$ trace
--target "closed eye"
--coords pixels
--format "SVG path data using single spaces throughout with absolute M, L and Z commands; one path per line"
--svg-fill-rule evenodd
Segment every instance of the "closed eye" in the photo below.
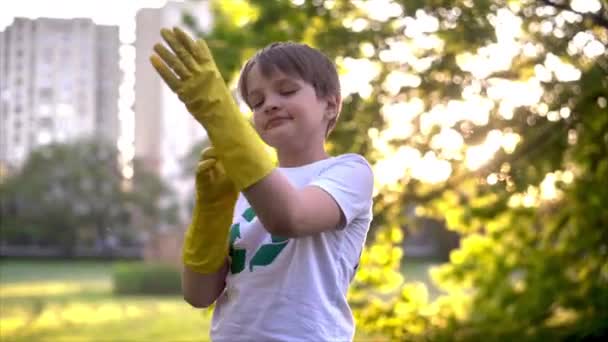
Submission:
M 296 93 L 297 91 L 297 89 L 292 89 L 294 90 L 290 90 L 282 91 L 279 93 L 283 96 L 289 96 Z
M 259 101 L 257 102 L 251 104 L 251 105 L 253 109 L 258 108 L 263 104 L 263 101 Z

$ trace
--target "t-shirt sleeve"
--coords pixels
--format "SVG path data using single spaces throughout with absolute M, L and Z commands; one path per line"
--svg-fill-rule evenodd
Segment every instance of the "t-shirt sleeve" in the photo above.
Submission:
M 345 219 L 344 225 L 338 228 L 343 228 L 351 223 L 353 219 L 361 215 L 365 215 L 369 213 L 372 205 L 373 183 L 374 183 L 372 170 L 368 162 L 362 156 L 355 154 L 347 154 L 339 157 L 337 161 L 322 171 L 309 185 L 318 186 L 331 195 L 340 208 Z

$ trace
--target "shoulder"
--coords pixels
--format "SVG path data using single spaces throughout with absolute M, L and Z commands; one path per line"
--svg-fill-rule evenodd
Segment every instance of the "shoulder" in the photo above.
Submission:
M 347 164 L 354 165 L 358 165 L 365 168 L 371 172 L 372 171 L 371 166 L 367 160 L 362 155 L 354 153 L 348 153 L 329 158 L 327 164 L 327 168 L 337 164 L 342 165 Z
M 368 179 L 373 183 L 373 173 L 371 165 L 369 163 L 362 155 L 354 153 L 341 154 L 343 155 L 336 156 L 330 159 L 323 171 L 329 171 L 333 169 L 338 169 L 344 172 L 352 173 L 352 176 L 361 177 Z
M 337 156 L 329 159 L 314 181 L 310 185 L 318 186 L 334 198 L 345 218 L 344 226 L 348 226 L 357 217 L 369 216 L 373 201 L 374 178 L 371 166 L 364 157 L 358 154 L 350 153 Z
M 320 180 L 324 179 L 331 180 L 334 185 L 338 185 L 350 191 L 357 189 L 366 197 L 370 196 L 373 190 L 374 178 L 372 169 L 368 161 L 361 155 L 353 153 L 349 153 L 330 158 L 321 170 L 317 179 Z
M 333 159 L 337 162 L 353 162 L 360 163 L 366 165 L 371 168 L 371 167 L 367 160 L 362 155 L 355 153 L 345 153 L 347 154 L 343 154 L 333 157 Z

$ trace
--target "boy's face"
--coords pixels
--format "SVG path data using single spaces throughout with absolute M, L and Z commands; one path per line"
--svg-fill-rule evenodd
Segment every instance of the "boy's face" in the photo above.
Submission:
M 255 128 L 266 143 L 275 148 L 280 149 L 296 144 L 309 144 L 316 141 L 323 142 L 330 119 L 336 114 L 331 111 L 334 105 L 332 100 L 322 99 L 317 97 L 314 87 L 303 80 L 286 75 L 277 69 L 267 78 L 262 74 L 257 65 L 253 65 L 246 79 L 248 92 L 246 99 L 253 111 Z

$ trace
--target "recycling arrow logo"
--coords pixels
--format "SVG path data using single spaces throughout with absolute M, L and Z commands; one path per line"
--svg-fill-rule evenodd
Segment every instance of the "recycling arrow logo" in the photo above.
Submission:
M 260 246 L 252 258 L 249 263 L 249 270 L 250 272 L 254 270 L 254 266 L 268 266 L 275 260 L 289 242 L 288 238 L 271 235 L 271 242 Z M 230 230 L 230 249 L 231 265 L 230 270 L 232 274 L 237 274 L 241 272 L 245 269 L 246 254 L 246 250 L 234 246 L 234 242 L 241 237 L 239 223 L 235 223 Z M 247 222 L 251 222 L 256 216 L 255 211 L 250 207 L 243 212 L 242 216 Z

